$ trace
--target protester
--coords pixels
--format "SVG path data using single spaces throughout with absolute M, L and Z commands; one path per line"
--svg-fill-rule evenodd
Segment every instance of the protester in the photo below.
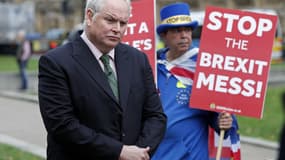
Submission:
M 157 32 L 167 47 L 162 49 L 157 52 L 158 56 L 157 76 L 158 80 L 158 87 L 164 110 L 168 118 L 167 125 L 167 130 L 164 138 L 152 159 L 153 160 L 209 160 L 208 147 L 208 137 L 209 125 L 218 132 L 222 129 L 227 130 L 232 127 L 233 118 L 230 114 L 225 112 L 219 113 L 204 111 L 192 108 L 189 107 L 189 101 L 196 64 L 198 48 L 191 46 L 192 40 L 191 36 L 193 31 L 197 26 L 199 22 L 191 20 L 189 6 L 185 3 L 173 3 L 162 8 L 160 12 L 161 19 L 161 23 L 157 28 Z M 228 132 L 226 132 L 226 137 L 228 136 Z
M 126 30 L 131 11 L 130 0 L 112 0 L 88 0 L 86 4 L 85 15 L 85 24 L 83 34 L 78 34 L 76 39 L 64 45 L 51 50 L 40 58 L 39 63 L 39 102 L 41 114 L 47 131 L 47 159 L 50 160 L 120 160 L 149 160 L 163 138 L 166 127 L 166 117 L 163 112 L 161 104 L 154 81 L 152 70 L 146 55 L 134 48 L 120 42 Z
M 27 67 L 28 61 L 31 55 L 31 46 L 30 41 L 26 39 L 26 34 L 24 30 L 20 30 L 17 34 L 17 39 L 18 47 L 16 55 L 17 62 L 19 67 L 19 71 L 21 80 L 21 84 L 19 89 L 23 91 L 27 90 L 28 88 L 28 78 L 26 69 Z

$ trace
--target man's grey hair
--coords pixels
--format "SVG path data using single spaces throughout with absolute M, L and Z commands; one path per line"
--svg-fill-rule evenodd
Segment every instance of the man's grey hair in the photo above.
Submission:
M 87 0 L 85 8 L 85 14 L 86 12 L 89 8 L 90 9 L 94 12 L 93 19 L 93 21 L 96 17 L 97 13 L 99 13 L 106 3 L 105 4 L 106 0 Z M 124 0 L 128 5 L 129 16 L 131 13 L 131 0 Z M 86 15 L 85 15 L 84 22 L 84 28 L 86 25 L 86 17 L 87 19 Z

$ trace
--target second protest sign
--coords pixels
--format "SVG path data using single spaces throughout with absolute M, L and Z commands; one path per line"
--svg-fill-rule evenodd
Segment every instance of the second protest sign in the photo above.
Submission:
M 237 10 L 214 7 L 208 7 L 206 10 L 199 53 L 190 103 L 190 107 L 219 112 L 224 111 L 231 113 L 258 118 L 262 118 L 264 99 L 266 90 L 271 58 L 271 53 L 276 26 L 277 17 L 272 15 L 262 14 Z

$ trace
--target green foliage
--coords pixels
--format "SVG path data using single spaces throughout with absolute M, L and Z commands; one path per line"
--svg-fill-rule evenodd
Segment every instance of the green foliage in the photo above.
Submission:
M 18 72 L 18 67 L 17 62 L 15 56 L 7 55 L 0 55 L 0 72 Z M 38 67 L 38 58 L 35 56 L 33 56 L 29 61 L 27 65 L 27 70 L 30 71 L 37 71 Z
M 43 160 L 43 158 L 38 157 L 29 153 L 23 151 L 10 146 L 5 144 L 0 144 L 0 160 Z
M 279 138 L 279 137 L 282 127 L 284 115 L 282 103 L 282 94 L 285 93 L 285 85 L 281 86 L 269 86 L 267 90 L 266 98 L 264 106 L 263 117 L 262 119 L 257 119 L 245 117 L 238 116 L 238 120 L 240 129 L 240 134 L 246 136 L 254 137 L 278 142 Z

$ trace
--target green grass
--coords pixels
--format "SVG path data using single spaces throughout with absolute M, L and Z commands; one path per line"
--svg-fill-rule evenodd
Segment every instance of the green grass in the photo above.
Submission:
M 285 63 L 284 62 L 282 63 L 273 64 L 269 67 L 272 69 L 277 70 L 285 70 Z
M 255 137 L 277 142 L 279 139 L 280 132 L 282 128 L 282 125 L 284 121 L 284 116 L 282 100 L 281 96 L 285 91 L 285 85 L 281 86 L 268 86 L 265 102 L 263 116 L 263 118 L 261 119 L 250 118 L 238 116 L 238 120 L 240 129 L 240 134 L 246 136 Z
M 18 149 L 8 145 L 4 144 L 0 144 L 0 160 L 45 160 L 42 158 L 34 155 Z
M 7 55 L 0 55 L 0 72 L 16 72 L 18 71 L 18 67 L 15 56 Z M 27 70 L 30 71 L 37 71 L 38 67 L 38 58 L 34 56 L 29 60 L 27 67 Z
M 17 72 L 18 70 L 17 62 L 16 61 L 15 56 L 7 55 L 1 55 L 0 53 L 0 72 Z M 29 60 L 28 64 L 27 69 L 29 71 L 37 71 L 38 67 L 38 59 L 39 55 L 35 55 Z M 281 63 L 279 64 L 275 64 L 271 65 L 271 69 L 280 70 L 285 70 L 285 63 Z

